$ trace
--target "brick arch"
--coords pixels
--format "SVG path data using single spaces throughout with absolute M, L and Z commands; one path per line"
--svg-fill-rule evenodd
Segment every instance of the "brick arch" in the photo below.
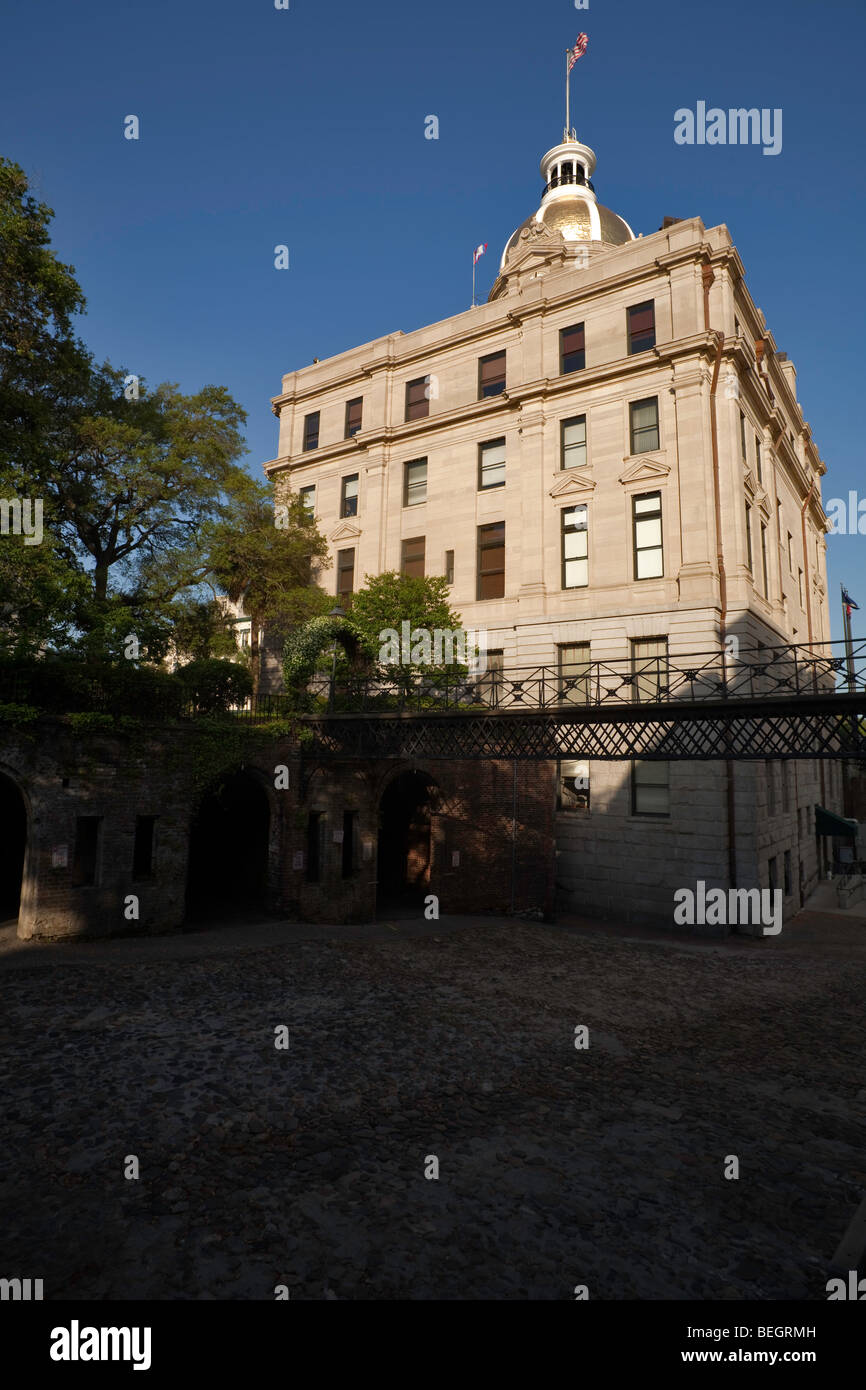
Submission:
M 380 785 L 378 800 L 377 877 L 377 910 L 403 908 L 420 911 L 427 894 L 435 892 L 438 807 L 441 790 L 438 779 L 425 767 L 408 763 L 392 769 Z
M 417 773 L 428 778 L 435 788 L 438 799 L 444 798 L 445 793 L 442 783 L 441 775 L 431 771 L 428 766 L 407 759 L 396 760 L 377 775 L 372 783 L 372 795 L 376 806 L 380 805 L 382 797 L 389 786 L 399 778 L 407 773 Z
M 270 912 L 279 898 L 279 869 L 281 834 L 281 810 L 273 779 L 254 763 L 234 763 L 220 771 L 198 794 L 189 815 L 186 875 L 186 920 Z
M 0 761 L 0 820 L 3 824 L 3 841 L 0 845 L 0 920 L 22 920 L 27 907 L 31 868 L 33 814 L 29 790 L 18 770 Z

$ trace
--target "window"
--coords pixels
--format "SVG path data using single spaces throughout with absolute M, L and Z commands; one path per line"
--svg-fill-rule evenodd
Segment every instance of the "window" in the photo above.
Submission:
M 342 479 L 340 516 L 344 518 L 357 515 L 358 509 L 358 498 L 359 474 L 348 475 Z
M 342 863 L 342 878 L 347 879 L 351 877 L 354 871 L 355 863 L 354 847 L 355 843 L 355 823 L 357 813 L 352 811 L 344 811 L 343 816 Z
M 417 505 L 427 501 L 427 460 L 424 458 L 406 463 L 404 470 L 404 494 L 403 507 Z
M 633 639 L 631 643 L 631 662 L 634 679 L 633 690 L 635 700 L 642 703 L 652 702 L 666 697 L 669 690 L 668 663 L 668 640 L 665 636 L 647 639 Z
M 558 779 L 557 810 L 562 811 L 575 811 L 588 812 L 590 808 L 590 766 L 588 761 L 558 760 Z
M 784 853 L 783 865 L 784 879 L 784 892 L 785 896 L 790 896 L 793 892 L 792 865 L 791 851 L 787 849 Z
M 791 797 L 790 792 L 791 770 L 790 765 L 786 762 L 781 762 L 780 767 L 782 786 L 782 806 L 783 812 L 790 812 Z
M 454 556 L 455 552 L 452 550 L 446 550 L 445 555 L 445 575 L 446 581 L 449 585 L 453 585 L 454 581 Z
M 318 447 L 319 437 L 319 432 L 320 412 L 316 411 L 307 415 L 304 420 L 303 451 L 309 451 Z
M 578 370 L 582 370 L 585 366 L 585 339 L 584 324 L 577 325 L 561 330 L 560 341 L 561 374 L 568 374 Z
M 799 600 L 801 608 L 803 610 L 805 605 L 804 594 L 803 571 L 801 567 L 798 570 L 798 584 Z
M 505 522 L 478 527 L 477 596 L 478 600 L 501 598 L 505 596 Z
M 631 441 L 631 453 L 636 454 L 659 449 L 658 398 L 648 398 L 630 404 Z
M 355 552 L 354 547 L 338 551 L 337 558 L 337 588 L 336 592 L 338 597 L 348 597 L 353 593 Z
M 753 572 L 752 532 L 751 519 L 751 504 L 746 500 L 745 505 L 746 554 L 746 560 L 748 571 Z
M 506 351 L 502 351 L 479 358 L 479 374 L 478 395 L 480 399 L 497 395 L 505 391 L 506 381 Z
M 655 344 L 654 301 L 648 301 L 639 305 L 628 308 L 627 312 L 628 326 L 628 353 L 632 354 L 651 349 Z
M 300 500 L 303 508 L 305 517 L 310 518 L 314 517 L 315 513 L 316 489 L 315 484 L 301 487 L 299 493 Z
M 762 470 L 762 453 L 760 440 L 756 434 L 755 439 L 756 472 L 759 483 L 763 483 Z
M 425 536 L 403 540 L 401 551 L 401 573 L 408 575 L 423 578 L 425 573 Z
M 361 430 L 362 422 L 363 398 L 356 398 L 347 402 L 345 422 L 345 438 L 351 438 Z
M 765 765 L 767 812 L 768 816 L 775 816 L 777 809 L 776 787 L 775 766 L 772 760 L 766 759 Z
M 563 703 L 589 704 L 591 681 L 590 642 L 577 644 L 559 645 L 557 649 L 557 660 L 559 683 L 559 698 Z
M 149 878 L 152 873 L 154 831 L 156 820 L 155 816 L 136 816 L 135 833 L 133 852 L 133 865 L 132 874 L 133 880 L 140 880 Z
M 427 417 L 429 413 L 429 396 L 428 391 L 429 377 L 425 376 L 408 382 L 406 386 L 406 394 L 405 417 L 406 421 Z
M 775 856 L 768 859 L 768 873 L 769 887 L 771 891 L 775 892 L 778 887 L 778 879 L 777 860 Z
M 767 528 L 765 524 L 761 523 L 760 531 L 762 563 L 762 589 L 764 598 L 769 600 L 769 581 L 768 568 L 767 545 Z
M 740 429 L 741 451 L 742 463 L 747 464 L 748 460 L 747 453 L 746 430 L 746 424 L 745 417 L 742 411 L 740 413 Z
M 97 883 L 97 876 L 102 816 L 77 817 L 71 878 L 72 886 L 91 886 Z
M 501 438 L 479 445 L 478 487 L 482 490 L 504 486 L 505 482 L 505 439 Z
M 321 812 L 311 812 L 308 814 L 307 831 L 306 881 L 312 883 L 319 883 L 320 876 Z
M 562 565 L 561 585 L 564 590 L 588 585 L 588 527 L 587 506 L 582 504 L 562 510 L 561 531 L 562 539 L 561 543 Z
M 664 572 L 663 553 L 661 492 L 637 495 L 632 499 L 633 517 L 634 573 L 636 580 L 662 577 Z
M 786 544 L 787 548 L 787 558 L 789 573 L 792 577 L 794 572 L 793 567 L 793 553 L 792 549 L 793 541 L 792 533 L 786 532 L 787 540 Z
M 587 462 L 586 415 L 582 415 L 561 421 L 561 468 L 566 469 L 585 466 Z
M 632 814 L 650 816 L 665 817 L 670 815 L 669 765 L 665 762 L 641 761 L 632 762 Z
M 486 702 L 493 706 L 498 705 L 504 676 L 504 649 L 489 649 L 486 654 L 486 670 L 482 675 L 478 683 L 480 697 Z

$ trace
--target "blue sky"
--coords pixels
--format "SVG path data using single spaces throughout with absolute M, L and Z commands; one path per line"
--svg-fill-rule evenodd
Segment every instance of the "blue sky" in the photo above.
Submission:
M 572 124 L 598 154 L 597 192 L 638 231 L 651 234 L 668 214 L 728 224 L 744 262 L 749 286 L 779 345 L 798 365 L 800 398 L 827 468 L 823 500 L 865 492 L 861 426 L 864 265 L 863 54 L 866 13 L 862 0 L 816 5 L 800 0 L 738 0 L 704 9 L 689 1 L 594 0 L 578 11 L 573 1 L 447 0 L 417 7 L 402 0 L 294 0 L 285 12 L 268 0 L 80 0 L 44 0 L 7 11 L 3 21 L 4 79 L 0 97 L 0 152 L 22 164 L 56 215 L 53 238 L 59 255 L 74 265 L 89 303 L 81 332 L 94 352 L 152 381 L 175 380 L 187 391 L 209 382 L 224 384 L 248 411 L 249 467 L 275 456 L 278 431 L 269 404 L 283 373 L 399 328 L 407 331 L 469 307 L 472 247 L 485 240 L 491 248 L 479 265 L 479 298 L 490 289 L 503 243 L 539 202 L 538 158 L 559 138 L 563 121 L 563 50 L 585 29 L 590 43 L 572 81 Z M 775 157 L 757 147 L 679 146 L 673 141 L 674 111 L 701 101 L 709 106 L 783 109 L 783 147 Z M 866 630 L 866 536 L 832 536 L 828 546 L 835 635 L 839 635 L 838 586 L 842 580 L 862 606 L 854 632 Z M 141 139 L 123 139 L 123 119 L 133 113 L 141 120 Z M 290 270 L 274 270 L 276 244 L 289 246 Z M 440 118 L 439 141 L 423 138 L 428 114 Z

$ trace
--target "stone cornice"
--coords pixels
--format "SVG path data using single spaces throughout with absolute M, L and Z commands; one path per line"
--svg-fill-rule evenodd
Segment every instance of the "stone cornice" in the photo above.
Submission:
M 715 249 L 708 242 L 698 241 L 676 252 L 625 268 L 619 273 L 568 287 L 558 294 L 549 295 L 542 292 L 528 300 L 516 296 L 513 305 L 509 296 L 494 301 L 501 309 L 497 315 L 488 315 L 480 305 L 481 315 L 470 325 L 457 328 L 448 336 L 421 344 L 398 354 L 388 353 L 305 388 L 283 392 L 271 399 L 272 410 L 277 414 L 282 406 L 301 403 L 329 391 L 347 390 L 381 370 L 403 373 L 417 363 L 429 363 L 437 353 L 453 350 L 490 337 L 498 331 L 507 332 L 538 316 L 547 316 L 567 307 L 601 299 L 648 280 L 668 269 L 670 264 L 684 264 L 692 260 L 697 265 L 709 260 L 714 264 L 728 260 L 731 247 Z M 401 338 L 402 345 L 410 335 Z M 606 260 L 602 264 L 609 267 L 610 262 Z
M 501 416 L 506 412 L 513 413 L 537 399 L 548 402 L 570 393 L 578 386 L 587 389 L 613 381 L 639 377 L 662 366 L 691 357 L 712 357 L 716 349 L 716 340 L 713 334 L 700 333 L 689 337 L 660 344 L 648 351 L 617 359 L 564 376 L 540 378 L 517 386 L 489 399 L 469 402 L 449 410 L 391 427 L 370 428 L 348 440 L 340 440 L 307 453 L 276 461 L 283 467 L 298 467 L 315 460 L 320 463 L 337 461 L 379 445 L 402 448 L 427 439 L 431 434 L 490 418 L 492 425 L 504 428 L 510 423 Z

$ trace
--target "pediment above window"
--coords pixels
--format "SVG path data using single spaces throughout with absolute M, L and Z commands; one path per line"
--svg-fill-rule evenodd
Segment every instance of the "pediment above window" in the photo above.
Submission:
M 587 476 L 585 469 L 566 470 L 549 491 L 549 497 L 555 498 L 580 494 L 591 494 L 597 485 L 592 478 Z
M 330 535 L 329 539 L 333 542 L 352 539 L 357 539 L 361 534 L 361 529 L 349 521 L 345 521 L 338 526 Z
M 649 457 L 641 457 L 629 464 L 619 478 L 620 483 L 625 486 L 632 483 L 659 482 L 665 479 L 671 471 L 670 466 L 656 459 Z

